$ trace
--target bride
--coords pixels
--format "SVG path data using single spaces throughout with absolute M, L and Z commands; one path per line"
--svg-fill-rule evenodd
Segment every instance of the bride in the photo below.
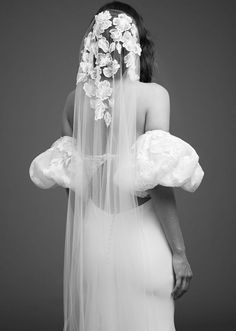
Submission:
M 141 16 L 129 5 L 119 2 L 112 2 L 100 8 L 90 23 L 81 44 L 79 66 L 76 81 L 76 89 L 68 96 L 63 114 L 62 136 L 53 143 L 50 148 L 35 157 L 30 166 L 30 177 L 37 186 L 44 189 L 60 186 L 68 190 L 68 202 L 65 244 L 64 277 L 64 331 L 174 331 L 174 301 L 188 290 L 192 274 L 186 255 L 186 251 L 177 213 L 173 187 L 180 187 L 190 192 L 194 192 L 200 184 L 204 174 L 199 162 L 199 157 L 192 146 L 169 132 L 170 109 L 168 92 L 162 86 L 151 82 L 154 58 L 153 45 L 144 26 Z

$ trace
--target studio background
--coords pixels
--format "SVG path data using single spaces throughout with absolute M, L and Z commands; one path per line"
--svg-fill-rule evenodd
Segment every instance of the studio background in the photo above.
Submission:
M 75 88 L 75 81 L 78 67 L 80 42 L 92 17 L 104 1 L 58 1 L 13 1 L 2 2 L 1 15 L 1 112 L 1 206 L 1 308 L 0 329 L 6 331 L 62 331 L 63 323 L 62 287 L 63 283 L 63 260 L 67 199 L 65 189 L 40 190 L 30 180 L 28 171 L 32 159 L 51 145 L 61 134 L 61 116 L 67 95 Z M 234 67 L 235 51 L 235 1 L 157 0 L 126 1 L 135 7 L 143 16 L 157 48 L 158 68 L 154 80 L 168 89 L 171 100 L 171 132 L 189 142 L 198 152 L 205 176 L 200 188 L 192 194 L 176 189 L 179 214 L 189 259 L 194 275 L 189 292 L 177 301 L 175 319 L 177 331 L 235 330 L 235 282 L 236 276 L 235 255 L 235 193 L 233 180 L 235 169 L 235 71 Z

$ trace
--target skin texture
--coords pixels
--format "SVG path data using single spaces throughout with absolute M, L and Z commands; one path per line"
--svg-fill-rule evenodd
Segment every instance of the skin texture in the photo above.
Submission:
M 175 284 L 172 293 L 172 295 L 175 300 L 181 297 L 188 290 L 193 274 L 186 255 L 186 250 L 177 212 L 176 201 L 173 188 L 159 185 L 148 191 L 153 203 L 154 209 L 157 216 L 160 221 L 166 237 L 172 252 L 172 262 L 175 279 Z M 148 83 L 136 82 L 137 96 L 137 136 L 151 130 L 160 129 L 165 131 L 169 131 L 170 115 L 170 100 L 168 91 L 160 85 L 155 83 Z M 72 91 L 67 97 L 62 115 L 62 121 L 61 132 L 62 136 L 72 136 L 73 128 L 73 116 L 75 91 Z M 139 204 L 146 202 L 149 198 L 139 198 Z
M 148 192 L 153 200 L 154 209 L 162 225 L 166 237 L 172 251 L 173 261 L 173 267 L 175 278 L 175 286 L 172 293 L 174 299 L 180 298 L 188 290 L 193 274 L 186 256 L 184 241 L 178 218 L 174 189 L 170 187 L 166 187 L 159 185 L 148 191 Z M 153 83 L 149 84 L 147 93 L 145 93 L 145 99 L 144 101 L 147 106 L 145 129 L 145 132 L 149 130 L 160 129 L 165 131 L 169 131 L 170 115 L 170 100 L 168 91 L 160 85 Z

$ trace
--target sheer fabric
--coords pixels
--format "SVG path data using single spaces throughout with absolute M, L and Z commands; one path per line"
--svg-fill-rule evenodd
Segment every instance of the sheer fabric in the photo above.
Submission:
M 64 277 L 64 306 L 65 322 L 64 331 L 79 331 L 112 330 L 129 331 L 134 329 L 132 325 L 140 312 L 145 312 L 147 308 L 144 301 L 133 301 L 134 287 L 138 285 L 138 292 L 145 297 L 145 262 L 143 256 L 143 237 L 140 224 L 142 220 L 142 209 L 138 207 L 137 197 L 132 190 L 122 190 L 114 181 L 114 174 L 123 162 L 135 162 L 130 151 L 132 145 L 136 139 L 136 98 L 134 85 L 139 78 L 139 57 L 141 50 L 139 43 L 137 29 L 133 20 L 125 14 L 117 11 L 106 11 L 97 15 L 91 24 L 82 44 L 80 65 L 78 71 L 75 97 L 73 135 L 75 151 L 71 161 L 74 166 L 73 183 L 74 187 L 69 193 L 65 250 Z M 111 239 L 111 234 L 115 217 L 130 210 L 134 210 L 133 222 L 137 223 L 137 253 L 140 257 L 140 267 L 138 271 L 132 264 L 132 260 L 123 253 L 122 237 L 112 246 Z M 95 255 L 96 250 L 103 249 L 105 244 L 100 241 L 106 240 L 107 251 L 101 252 L 100 257 L 112 254 L 114 260 L 119 259 L 120 253 L 124 260 L 122 264 L 108 263 L 107 268 L 97 259 L 93 258 L 94 264 L 88 263 L 90 247 Z M 91 223 L 91 204 L 105 213 L 93 213 L 93 221 L 100 230 L 100 235 L 90 238 L 87 231 Z M 138 284 L 133 284 L 133 275 L 138 272 L 143 281 Z M 125 222 L 120 224 L 119 231 L 125 233 Z M 108 315 L 104 316 L 104 309 L 108 309 L 112 314 L 107 320 Z M 104 214 L 108 216 L 108 224 L 104 226 Z M 140 325 L 144 331 L 146 314 Z M 108 327 L 107 323 L 109 318 L 114 323 Z M 130 303 L 128 311 L 124 308 Z M 89 247 L 89 240 L 93 240 Z

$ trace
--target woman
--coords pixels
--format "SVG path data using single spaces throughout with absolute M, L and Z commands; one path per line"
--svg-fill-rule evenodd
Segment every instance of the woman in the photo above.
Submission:
M 198 162 L 198 155 L 190 145 L 169 133 L 169 96 L 167 91 L 159 85 L 151 82 L 154 58 L 153 43 L 149 38 L 141 17 L 133 8 L 126 4 L 118 2 L 112 2 L 100 8 L 90 24 L 81 45 L 81 55 L 75 90 L 67 97 L 62 124 L 62 136 L 47 150 L 34 159 L 30 168 L 30 175 L 35 184 L 43 189 L 59 185 L 66 188 L 69 192 L 65 249 L 64 280 L 64 331 L 112 331 L 140 331 L 149 330 L 174 331 L 174 300 L 182 296 L 188 289 L 192 275 L 177 214 L 173 187 L 179 187 L 192 192 L 199 186 L 203 177 L 203 171 Z

